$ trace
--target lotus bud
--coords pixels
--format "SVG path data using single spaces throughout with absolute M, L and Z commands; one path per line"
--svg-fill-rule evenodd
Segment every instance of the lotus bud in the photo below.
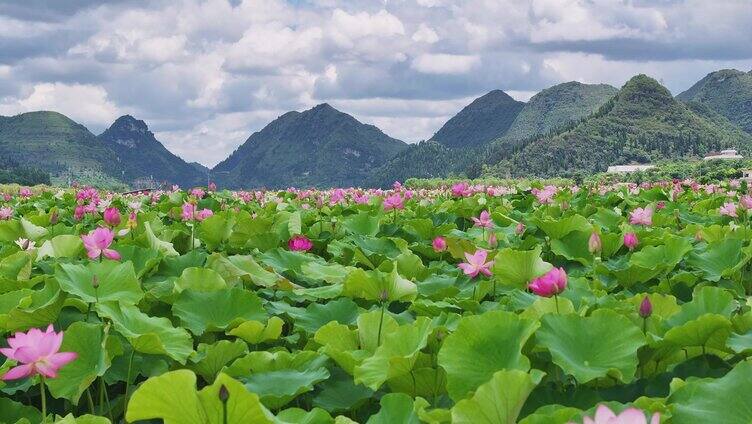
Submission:
M 383 302 L 387 301 L 389 297 L 389 292 L 386 290 L 382 290 L 379 295 L 379 299 Z
M 226 403 L 229 399 L 229 391 L 225 385 L 223 383 L 220 388 L 218 394 L 219 398 L 222 403 Z
M 522 222 L 518 222 L 515 229 L 515 233 L 518 235 L 522 235 L 525 231 L 525 226 Z
M 92 279 L 92 287 L 97 288 L 98 288 L 99 284 L 99 281 L 97 276 L 95 274 Z
M 447 249 L 447 243 L 445 238 L 440 236 L 438 236 L 433 239 L 432 245 L 433 249 L 436 253 L 443 252 Z
M 639 307 L 639 312 L 638 310 L 640 317 L 641 317 L 645 319 L 651 316 L 652 314 L 653 309 L 652 304 L 648 296 L 645 296 L 641 303 Z
M 602 249 L 602 243 L 600 235 L 596 232 L 593 232 L 590 237 L 588 243 L 588 249 L 590 253 L 595 254 L 599 254 Z
M 49 218 L 51 226 L 52 225 L 54 225 L 58 223 L 59 219 L 59 214 L 57 210 L 55 210 L 50 214 L 50 218 Z
M 633 232 L 628 232 L 630 233 L 625 233 L 624 236 L 623 241 L 625 246 L 631 251 L 636 247 L 638 243 L 638 239 L 636 234 Z
M 106 224 L 112 227 L 115 227 L 119 225 L 121 221 L 120 211 L 116 208 L 112 207 L 105 210 L 103 214 L 103 218 Z

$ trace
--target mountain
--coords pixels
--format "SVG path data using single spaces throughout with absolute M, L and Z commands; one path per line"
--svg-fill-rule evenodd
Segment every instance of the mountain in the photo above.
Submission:
M 504 92 L 500 90 L 494 90 L 476 99 L 449 120 L 435 133 L 430 139 L 450 148 L 458 148 L 477 147 L 485 145 L 491 141 L 504 135 L 510 127 L 517 116 L 524 107 L 524 103 L 515 100 Z
M 700 103 L 722 115 L 748 133 L 752 134 L 752 71 L 748 73 L 731 69 L 726 69 L 710 73 L 687 90 L 676 97 L 683 101 Z
M 71 180 L 103 187 L 123 186 L 119 179 L 122 169 L 114 153 L 86 128 L 60 113 L 47 111 L 25 113 L 11 117 L 4 117 L 0 122 L 0 157 L 5 157 L 22 166 L 33 166 L 50 174 L 52 183 L 64 184 Z
M 291 186 L 304 187 L 341 187 L 362 185 L 373 170 L 407 147 L 406 143 L 387 136 L 374 126 L 361 123 L 351 116 L 339 111 L 327 104 L 322 104 L 302 112 L 287 112 L 251 136 L 225 160 L 217 165 L 212 171 L 220 182 L 230 187 L 257 187 L 282 188 Z
M 618 92 L 616 88 L 606 84 L 584 84 L 574 81 L 556 85 L 541 91 L 531 98 L 520 112 L 503 138 L 509 140 L 521 140 L 539 134 L 543 134 L 561 127 L 571 122 L 587 117 L 596 111 Z
M 697 113 L 687 106 L 673 98 L 670 92 L 653 79 L 643 75 L 638 75 L 629 80 L 616 95 L 590 117 L 561 130 L 558 134 L 542 136 L 532 140 L 508 158 L 499 162 L 487 169 L 485 175 L 506 176 L 533 176 L 544 177 L 605 171 L 607 166 L 635 162 L 643 163 L 665 158 L 698 158 L 711 151 L 733 146 L 748 155 L 752 150 L 752 137 L 730 125 L 718 123 L 722 116 L 709 117 Z
M 144 121 L 136 119 L 128 114 L 120 117 L 106 130 L 98 137 L 101 142 L 114 152 L 121 167 L 121 179 L 131 184 L 138 180 L 152 181 L 152 184 L 159 185 L 163 183 L 176 184 L 186 187 L 205 184 L 205 173 L 201 173 L 191 165 L 169 151 L 157 140 Z
M 469 163 L 474 149 L 451 149 L 435 141 L 423 141 L 416 144 L 412 144 L 407 148 L 401 151 L 383 165 L 375 170 L 366 182 L 366 186 L 388 188 L 396 181 L 403 182 L 410 178 L 443 178 L 462 171 Z

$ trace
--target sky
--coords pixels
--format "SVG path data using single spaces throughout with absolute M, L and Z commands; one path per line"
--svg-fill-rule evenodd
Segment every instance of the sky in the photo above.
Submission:
M 710 72 L 725 68 L 752 71 L 752 0 L 261 0 L 64 0 L 0 0 L 0 115 L 8 116 L 35 110 L 56 110 L 87 126 L 96 135 L 104 130 L 119 116 L 127 113 L 144 120 L 167 148 L 187 160 L 214 166 L 252 134 L 288 110 L 305 110 L 324 101 L 366 123 L 376 125 L 390 136 L 411 142 L 427 139 L 447 120 L 476 97 L 499 88 L 524 102 L 539 90 L 561 82 L 607 83 L 618 87 L 638 72 L 651 75 L 677 94 Z

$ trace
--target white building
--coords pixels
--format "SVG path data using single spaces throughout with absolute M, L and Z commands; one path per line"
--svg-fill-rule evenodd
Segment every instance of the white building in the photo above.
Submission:
M 647 164 L 633 164 L 631 165 L 625 165 L 609 166 L 607 169 L 607 173 L 613 174 L 626 173 L 631 173 L 648 170 L 656 167 L 655 165 Z
M 737 150 L 733 149 L 727 149 L 720 152 L 721 153 L 712 152 L 705 156 L 703 160 L 713 160 L 718 159 L 722 160 L 743 159 L 743 156 L 738 154 Z

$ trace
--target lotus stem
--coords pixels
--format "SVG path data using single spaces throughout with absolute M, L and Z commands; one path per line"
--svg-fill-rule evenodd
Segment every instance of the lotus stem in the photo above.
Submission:
M 385 312 L 385 308 L 386 302 L 382 301 L 381 306 L 381 310 L 380 319 L 377 336 L 377 346 L 380 346 L 382 329 L 383 325 L 384 316 Z
M 129 359 L 127 372 L 126 377 L 126 384 L 124 398 L 124 409 L 127 410 L 128 399 L 131 380 L 132 365 L 135 354 L 135 349 L 132 349 Z
M 95 415 L 93 398 L 92 397 L 90 389 L 90 387 L 87 387 L 86 392 L 87 396 L 87 400 L 90 412 L 91 415 Z
M 558 299 L 558 295 L 554 294 L 556 310 L 557 314 L 560 314 L 559 304 Z
M 42 408 L 42 423 L 46 423 L 47 421 L 47 407 L 46 400 L 45 381 L 45 376 L 40 374 L 40 388 Z

